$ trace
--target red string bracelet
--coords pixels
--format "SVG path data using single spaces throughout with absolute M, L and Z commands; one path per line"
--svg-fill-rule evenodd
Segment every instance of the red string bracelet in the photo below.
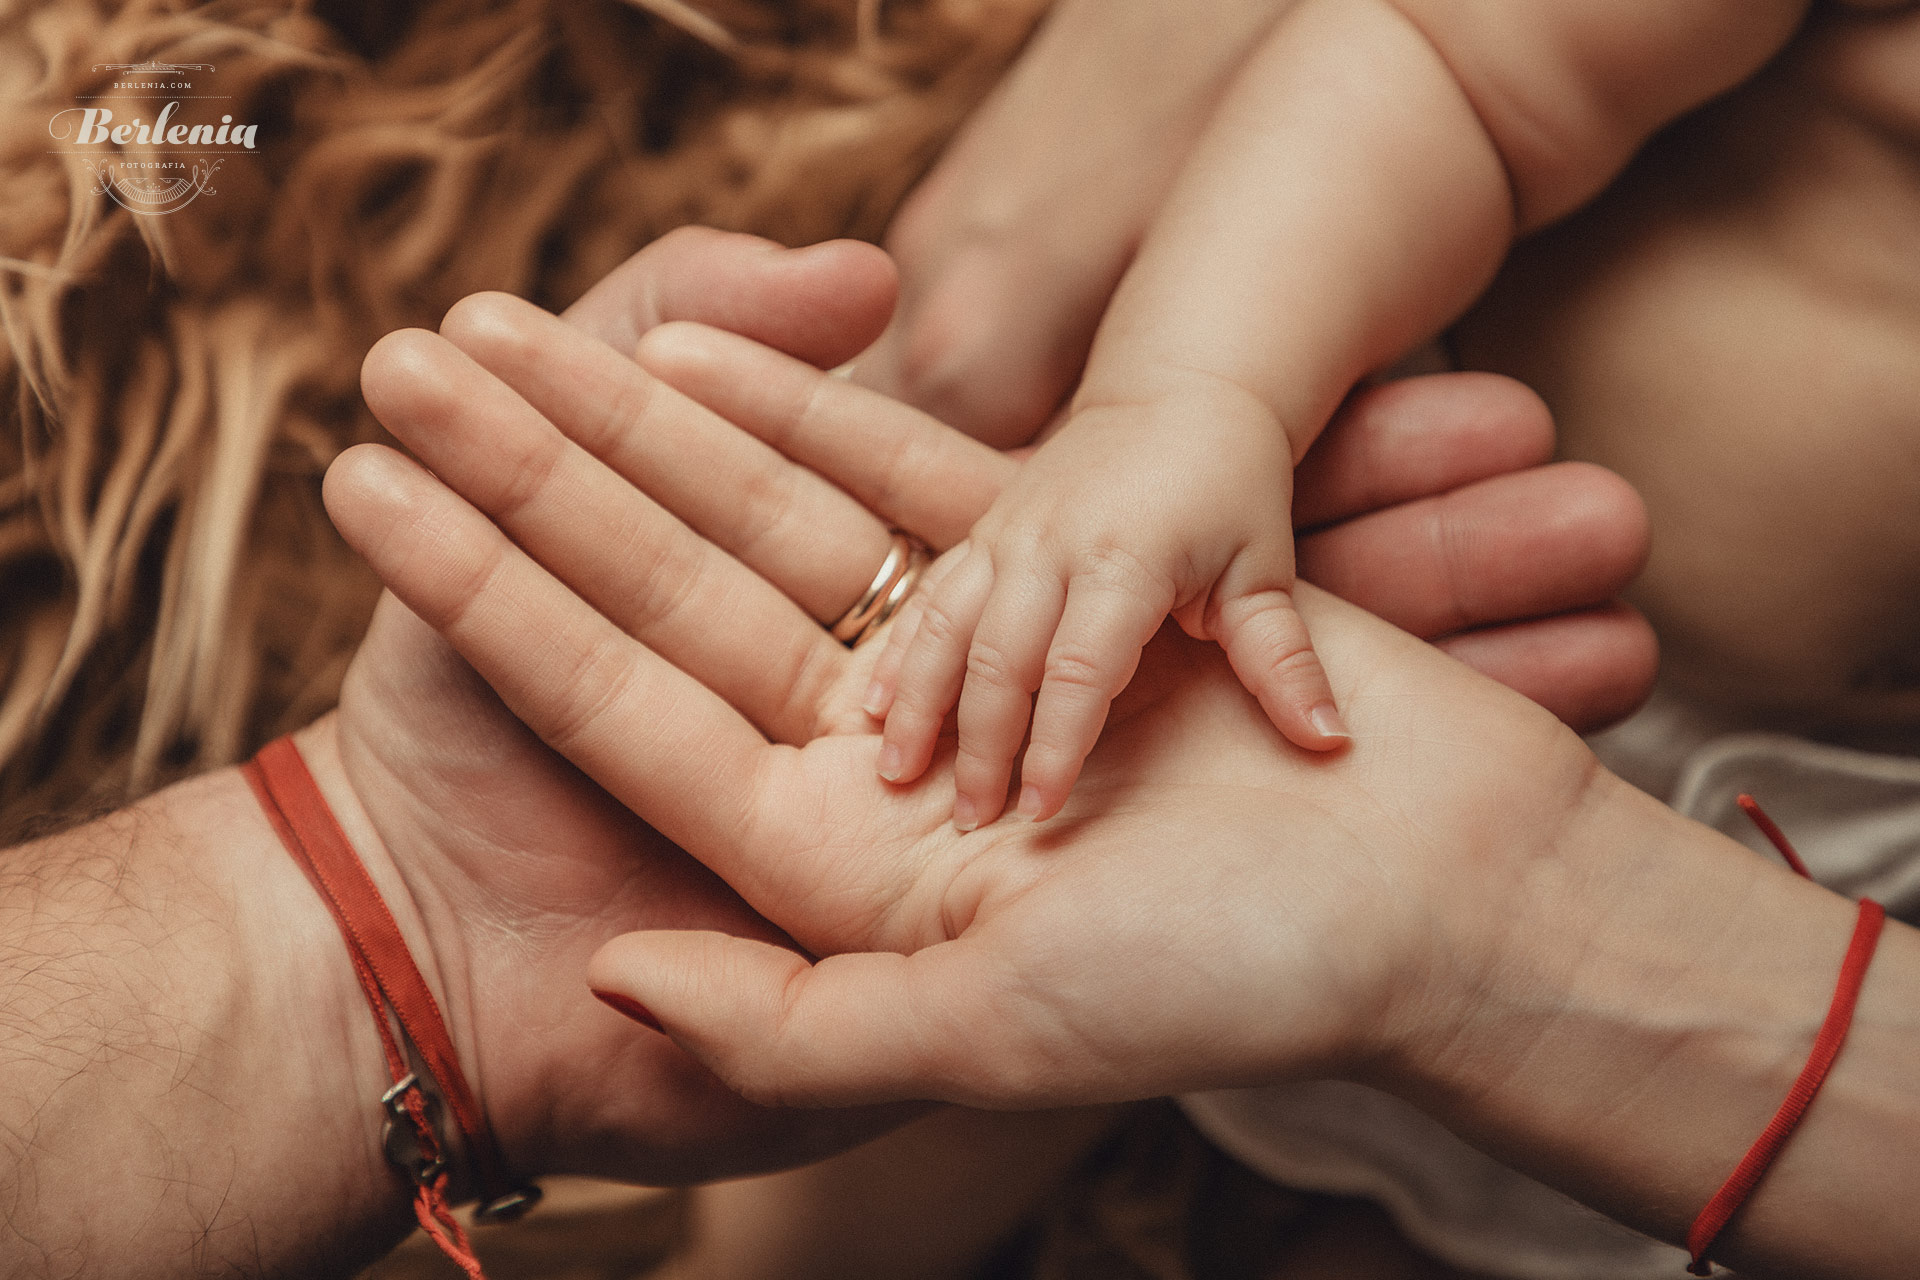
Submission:
M 529 1210 L 541 1198 L 538 1186 L 516 1186 L 505 1177 L 503 1162 L 485 1118 L 461 1070 L 439 1007 L 411 956 L 400 930 L 290 738 L 269 743 L 242 771 L 276 834 L 316 887 L 342 932 L 360 985 L 373 1012 L 394 1084 L 379 1100 L 388 1118 L 382 1140 L 387 1158 L 413 1181 L 415 1218 L 440 1249 L 473 1280 L 484 1280 L 480 1264 L 447 1196 L 451 1177 L 444 1144 L 436 1129 L 438 1101 L 409 1067 L 387 1013 L 389 1009 L 441 1091 L 460 1131 L 482 1195 L 474 1216 L 481 1222 L 508 1222 Z
M 1858 995 L 1884 925 L 1885 909 L 1871 899 L 1861 899 L 1856 924 L 1831 1003 L 1807 1061 L 1775 1116 L 1691 1225 L 1686 1244 L 1691 1257 L 1688 1273 L 1698 1276 L 1710 1275 L 1713 1268 L 1706 1255 L 1733 1215 L 1744 1204 L 1801 1121 L 1825 1079 L 1848 1034 Z M 1770 840 L 1795 872 L 1811 880 L 1812 876 L 1779 827 L 1761 809 L 1750 795 L 1740 795 L 1738 804 Z

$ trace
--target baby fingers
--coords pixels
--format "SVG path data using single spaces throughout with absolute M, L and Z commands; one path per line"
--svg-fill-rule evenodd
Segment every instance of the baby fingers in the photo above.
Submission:
M 1113 556 L 1094 557 L 1068 574 L 1046 565 L 997 568 L 985 548 L 973 545 L 919 605 L 911 634 L 883 663 L 882 677 L 893 689 L 880 770 L 892 782 L 912 781 L 929 766 L 945 715 L 957 705 L 954 824 L 964 831 L 995 821 L 1006 807 L 1011 774 L 1032 717 L 1031 741 L 1021 762 L 1020 813 L 1033 821 L 1051 817 L 1063 807 L 1106 720 L 1111 703 L 1132 677 L 1142 651 L 1173 606 L 1172 583 Z
M 1229 598 L 1219 605 L 1211 629 L 1244 686 L 1256 696 L 1271 721 L 1289 741 L 1307 750 L 1328 751 L 1345 744 L 1351 736 L 1338 710 L 1331 687 L 1289 590 L 1265 589 Z
M 1048 660 L 1048 644 L 1061 620 L 1066 591 L 1056 574 L 1025 574 L 998 577 L 965 658 L 965 677 L 957 714 L 958 748 L 955 763 L 954 825 L 964 832 L 996 819 L 1005 807 L 1013 763 L 1026 732 L 1033 698 Z
M 876 688 L 884 679 L 892 685 L 878 766 L 881 778 L 903 785 L 919 778 L 931 763 L 941 726 L 959 698 L 968 651 L 994 584 L 989 557 L 969 545 L 915 603 L 912 611 L 911 632 L 902 649 L 889 649 L 876 676 Z
M 1052 816 L 1063 807 L 1105 723 L 1112 702 L 1132 679 L 1143 649 L 1164 622 L 1173 603 L 1171 588 L 1158 586 L 1143 573 L 1116 572 L 1104 567 L 1073 578 L 1059 626 L 1052 638 L 1034 711 L 1031 741 L 1022 763 L 1019 813 L 1035 822 Z M 962 752 L 966 749 L 966 722 L 962 720 Z

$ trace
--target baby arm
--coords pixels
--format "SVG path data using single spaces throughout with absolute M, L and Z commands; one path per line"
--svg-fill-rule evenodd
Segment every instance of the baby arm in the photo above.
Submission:
M 1346 731 L 1292 598 L 1291 472 L 1350 386 L 1445 324 L 1485 286 L 1515 236 L 1565 214 L 1598 192 L 1653 130 L 1751 74 L 1793 34 L 1806 0 L 1306 0 L 1277 26 L 1243 69 L 1114 297 L 1067 420 L 999 499 L 886 658 L 872 707 L 888 717 L 882 774 L 906 782 L 927 768 L 944 715 L 958 703 L 957 820 L 964 828 L 1000 813 L 1034 693 L 1031 743 L 1022 762 L 1021 813 L 1038 819 L 1059 810 L 1143 644 L 1170 614 L 1191 634 L 1219 642 L 1276 727 L 1299 747 L 1330 749 Z

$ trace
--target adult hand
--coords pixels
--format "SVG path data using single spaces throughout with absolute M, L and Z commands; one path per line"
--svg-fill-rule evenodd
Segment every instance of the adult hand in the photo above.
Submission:
M 344 684 L 338 713 L 302 742 L 333 803 L 367 846 L 379 842 L 405 878 L 442 977 L 461 1056 L 516 1168 L 597 1173 L 648 1182 L 683 1182 L 796 1163 L 851 1144 L 883 1127 L 884 1117 L 769 1111 L 745 1103 L 666 1041 L 635 1038 L 577 982 L 586 958 L 607 938 L 636 926 L 709 928 L 777 941 L 782 937 L 721 884 L 528 733 L 442 639 L 391 596 L 384 596 Z M 818 363 L 837 364 L 869 341 L 892 306 L 893 272 L 877 255 L 843 245 L 793 252 L 747 237 L 690 229 L 657 241 L 592 290 L 565 317 L 572 333 L 623 361 L 640 334 L 663 321 L 695 318 L 736 328 Z M 412 377 L 405 360 L 388 345 L 370 358 L 365 375 L 376 412 Z M 457 339 L 467 313 L 456 308 L 444 326 Z
M 635 926 L 707 927 L 779 942 L 778 935 L 537 743 L 403 607 L 387 602 L 343 696 L 342 750 L 349 786 L 388 845 L 417 850 L 408 884 L 472 975 L 448 994 L 483 1091 L 498 1114 L 539 1117 L 539 1131 L 502 1135 L 527 1168 L 581 1169 L 665 1180 L 791 1161 L 845 1138 L 845 1128 L 810 1117 L 768 1117 L 737 1106 L 662 1041 L 608 1044 L 603 1010 L 553 998 L 555 977 L 613 933 Z M 854 501 L 641 371 L 607 343 L 511 299 L 483 295 L 453 309 L 440 335 L 395 334 L 368 359 L 369 403 L 444 478 L 515 514 L 520 534 L 613 554 L 621 569 L 582 587 L 607 616 L 675 652 L 700 653 L 717 680 L 742 681 L 746 698 L 787 707 L 766 728 L 785 737 L 810 732 L 820 713 L 813 701 L 844 655 L 818 628 L 857 595 L 887 546 L 887 528 Z M 1474 376 L 1374 392 L 1356 400 L 1305 514 L 1325 528 L 1310 539 L 1329 578 L 1431 633 L 1602 600 L 1632 573 L 1642 535 L 1625 492 L 1590 467 L 1501 474 L 1544 455 L 1549 435 L 1538 403 L 1507 381 Z M 642 333 L 659 312 L 634 319 L 618 300 L 696 298 L 706 313 L 762 338 L 781 337 L 821 365 L 868 338 L 890 300 L 891 270 L 875 250 L 845 244 L 793 255 L 735 237 L 693 232 L 662 244 L 664 270 L 582 304 L 609 333 Z M 860 458 L 892 457 L 903 479 L 898 518 L 937 544 L 957 540 L 1015 463 L 917 416 L 905 436 L 871 414 L 838 431 L 832 400 L 820 399 L 809 437 L 828 475 Z M 1563 689 L 1570 707 L 1639 696 L 1645 631 L 1632 616 L 1600 611 L 1545 625 L 1589 645 Z M 786 589 L 789 601 L 736 575 L 715 574 L 712 550 L 641 503 L 618 475 L 578 467 L 583 455 L 545 420 L 551 419 Z M 337 519 L 358 540 L 382 511 L 377 453 L 349 456 L 328 486 Z M 1549 674 L 1526 630 L 1482 635 L 1476 655 L 1518 677 Z M 680 351 L 679 375 L 697 377 L 698 329 L 676 325 L 646 348 L 658 362 Z M 811 393 L 812 364 L 789 361 L 748 382 L 765 393 Z M 1526 508 L 1582 512 L 1542 539 L 1523 532 Z M 559 944 L 502 951 L 493 941 L 521 935 Z M 529 617 L 508 643 L 522 647 L 546 625 Z M 627 1135 L 584 1151 L 564 1135 Z M 816 624 L 793 632 L 790 599 Z M 401 544 L 362 545 L 379 562 Z M 756 312 L 750 287 L 776 299 Z
M 1149 0 L 1059 0 L 997 91 L 978 110 L 896 216 L 886 241 L 904 276 L 900 311 L 880 343 L 859 362 L 858 380 L 916 405 L 978 438 L 1004 447 L 1027 442 L 1063 402 L 1080 372 L 1107 301 L 1235 67 L 1293 0 L 1196 0 L 1177 6 Z
M 410 1226 L 406 1180 L 384 1160 L 379 1099 L 393 1082 L 334 920 L 270 826 L 238 770 L 223 769 L 161 791 L 124 811 L 15 850 L 0 859 L 0 1144 L 0 1196 L 8 1203 L 0 1273 L 85 1275 L 354 1274 Z M 665 1041 L 635 1043 L 629 1025 L 581 992 L 577 976 L 597 945 L 636 923 L 695 924 L 773 940 L 783 935 L 530 736 L 437 636 L 389 599 L 348 676 L 340 710 L 301 734 L 301 750 L 383 895 L 443 1010 L 460 1058 L 515 1173 L 594 1171 L 671 1182 L 790 1164 L 851 1144 L 900 1114 L 774 1113 L 749 1105 Z M 875 334 L 892 303 L 892 268 L 842 246 L 792 254 L 744 237 L 685 232 L 648 249 L 584 302 L 575 318 L 624 343 L 662 318 L 693 315 L 730 323 L 828 364 L 842 360 Z
M 446 482 L 500 522 L 513 543 L 419 467 L 377 447 L 350 451 L 329 476 L 329 504 L 343 531 L 403 598 L 452 639 L 522 718 L 670 836 L 693 847 L 741 893 L 816 954 L 877 947 L 916 951 L 943 939 L 959 890 L 934 869 L 897 884 L 902 865 L 955 868 L 978 857 L 915 824 L 939 805 L 945 774 L 874 815 L 885 789 L 854 775 L 872 764 L 872 723 L 858 704 L 872 677 L 871 651 L 848 653 L 820 627 L 858 593 L 896 523 L 937 546 L 953 543 L 1017 463 L 900 406 L 739 338 L 697 326 L 667 326 L 642 341 L 642 360 L 724 413 L 716 415 L 529 305 L 496 297 L 474 299 L 449 318 L 448 339 L 418 333 L 393 336 L 374 355 L 367 389 L 382 418 Z M 1284 760 L 1193 650 L 1165 643 L 1128 696 L 1086 800 L 1120 844 L 1138 836 L 1143 809 L 1112 819 L 1102 803 L 1154 753 L 1173 751 L 1191 780 L 1243 778 Z M 1334 472 L 1315 515 L 1346 522 L 1327 532 L 1330 569 L 1376 538 L 1397 547 L 1448 509 L 1369 511 L 1367 498 L 1398 487 L 1363 436 L 1389 432 L 1421 405 L 1414 387 L 1360 397 L 1346 417 L 1358 464 Z M 1353 582 L 1410 620 L 1455 627 L 1461 615 L 1413 592 L 1394 600 L 1391 572 Z M 1515 395 L 1510 383 L 1450 378 L 1451 409 Z M 1192 804 L 1208 787 L 1181 789 L 1154 825 L 1210 830 Z M 1528 754 L 1556 722 L 1538 710 L 1518 716 L 1534 728 L 1501 739 Z M 1031 836 L 999 826 L 989 840 L 1014 862 L 1032 855 Z M 1533 484 L 1593 484 L 1596 472 L 1564 469 L 1535 473 Z M 1462 511 L 1501 496 L 1484 481 L 1454 492 Z M 1367 948 L 1369 982 L 1408 959 Z M 775 818 L 787 806 L 826 825 L 814 830 Z M 1335 1000 L 1341 1017 L 1373 1015 L 1366 1001 Z M 1632 633 L 1632 624 L 1607 613 L 1587 624 Z M 1433 557 L 1405 575 L 1411 581 L 1440 577 Z M 1364 784 L 1348 770 L 1340 794 L 1353 804 Z M 708 689 L 659 663 L 645 645 L 680 664 Z M 1365 982 L 1349 975 L 1328 989 L 1351 996 Z M 766 738 L 805 748 L 768 754 Z M 1246 808 L 1265 784 L 1242 789 Z M 678 763 L 656 769 L 661 748 Z
M 1030 1107 L 1332 1071 L 1399 1087 L 1493 1150 L 1647 1228 L 1675 1237 L 1790 1082 L 1828 989 L 1852 908 L 1612 780 L 1552 715 L 1317 590 L 1302 596 L 1362 740 L 1341 757 L 1308 759 L 1281 744 L 1214 652 L 1170 634 L 1156 642 L 1066 813 L 1045 824 L 999 823 L 962 837 L 943 821 L 953 790 L 946 766 L 900 792 L 872 778 L 878 735 L 857 704 L 874 658 L 825 639 L 819 602 L 857 592 L 868 562 L 782 558 L 782 534 L 801 527 L 854 536 L 859 508 L 820 481 L 832 474 L 887 518 L 938 542 L 1004 463 L 925 422 L 911 428 L 854 389 L 765 356 L 760 379 L 734 385 L 730 413 L 813 469 L 719 443 L 724 424 L 678 408 L 641 436 L 605 409 L 625 373 L 582 357 L 534 313 L 496 303 L 485 348 L 527 400 L 430 340 L 412 337 L 426 400 L 466 404 L 432 447 L 439 476 L 375 447 L 346 454 L 328 481 L 336 520 L 404 599 L 443 632 L 541 736 L 713 868 L 813 954 L 715 931 L 634 933 L 603 948 L 591 970 L 603 991 L 762 1101 L 828 1103 L 934 1097 Z M 1901 994 L 1920 971 L 1920 936 L 1894 926 L 1861 998 L 1841 1091 L 1829 1094 L 1742 1218 L 1725 1256 L 1821 1274 L 1895 1269 L 1915 1244 L 1893 1205 L 1913 1175 L 1914 1082 L 1912 1013 Z M 723 493 L 781 494 L 770 519 L 677 492 L 692 530 L 554 428 L 560 426 L 637 474 L 691 452 Z M 1818 1192 L 1864 1160 L 1843 1201 Z M 660 386 L 639 383 L 649 408 L 676 403 Z M 1712 939 L 1712 948 L 1674 946 L 1679 933 Z

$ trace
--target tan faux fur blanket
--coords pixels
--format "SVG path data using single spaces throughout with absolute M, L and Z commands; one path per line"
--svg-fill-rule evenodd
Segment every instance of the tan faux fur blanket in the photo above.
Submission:
M 336 451 L 378 433 L 358 399 L 357 366 L 371 342 L 394 327 L 435 324 L 449 303 L 477 289 L 506 289 L 558 309 L 650 239 L 681 223 L 706 223 L 803 243 L 839 235 L 878 237 L 899 199 L 1017 50 L 1046 0 L 228 0 L 196 5 L 174 0 L 0 0 L 0 388 L 9 422 L 0 443 L 0 831 L 128 798 L 181 773 L 228 762 L 328 707 L 370 611 L 375 586 L 333 535 L 319 504 L 319 476 Z M 259 122 L 258 153 L 227 158 L 208 194 L 169 215 L 133 214 L 100 193 L 84 160 L 58 151 L 49 123 L 62 110 L 103 104 L 131 120 L 141 104 L 115 95 L 115 65 L 154 62 L 209 66 L 235 120 Z

